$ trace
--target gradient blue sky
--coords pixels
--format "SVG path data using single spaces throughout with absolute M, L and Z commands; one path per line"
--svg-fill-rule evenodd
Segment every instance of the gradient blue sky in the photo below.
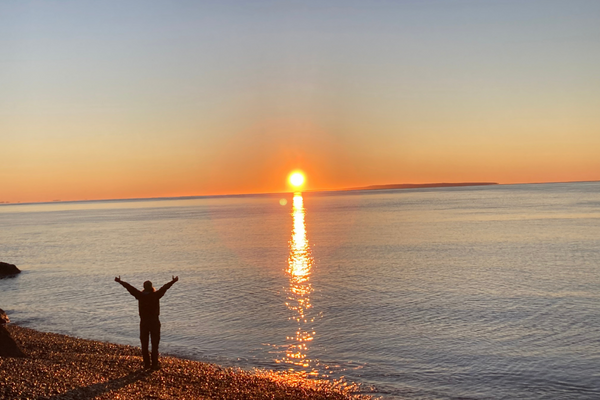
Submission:
M 307 189 L 330 189 L 374 184 L 476 181 L 494 181 L 504 183 L 600 179 L 600 1 L 398 1 L 7 1 L 0 3 L 0 196 L 0 201 L 37 201 L 286 191 L 286 174 L 298 168 L 307 172 Z

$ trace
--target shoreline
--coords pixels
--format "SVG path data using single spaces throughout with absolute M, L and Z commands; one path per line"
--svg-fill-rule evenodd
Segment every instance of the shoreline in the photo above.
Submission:
M 140 347 L 129 346 L 78 338 L 60 334 L 42 332 L 9 323 L 6 327 L 15 341 L 28 357 L 21 358 L 0 357 L 0 398 L 7 399 L 35 398 L 56 400 L 61 399 L 204 399 L 210 398 L 231 399 L 303 399 L 368 400 L 370 396 L 359 393 L 356 385 L 305 378 L 296 375 L 264 370 L 247 371 L 169 356 L 160 356 L 161 369 L 156 371 L 144 370 Z

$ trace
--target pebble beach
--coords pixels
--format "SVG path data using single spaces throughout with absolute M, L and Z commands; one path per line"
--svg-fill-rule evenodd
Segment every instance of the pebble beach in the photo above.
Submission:
M 259 370 L 249 371 L 221 367 L 216 365 L 161 355 L 161 369 L 156 371 L 144 370 L 142 366 L 141 350 L 135 347 L 82 339 L 58 334 L 41 332 L 31 329 L 10 324 L 6 328 L 27 357 L 0 357 L 0 398 L 7 399 L 208 399 L 370 399 L 367 395 L 359 394 L 358 387 L 344 383 L 302 378 L 296 375 Z

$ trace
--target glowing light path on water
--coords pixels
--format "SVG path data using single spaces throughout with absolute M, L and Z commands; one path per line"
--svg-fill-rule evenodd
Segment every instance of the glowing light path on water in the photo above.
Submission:
M 289 285 L 286 305 L 292 313 L 290 319 L 297 323 L 297 328 L 294 336 L 287 336 L 288 345 L 283 359 L 276 361 L 290 364 L 291 369 L 299 368 L 301 373 L 316 375 L 316 370 L 312 367 L 313 361 L 307 358 L 308 345 L 314 338 L 315 333 L 311 327 L 315 317 L 310 317 L 309 311 L 312 307 L 310 296 L 313 290 L 310 280 L 311 270 L 313 266 L 313 260 L 307 238 L 305 219 L 305 212 L 302 193 L 295 193 L 293 199 L 292 215 L 293 223 L 291 238 L 289 243 L 290 249 L 287 272 L 289 276 Z

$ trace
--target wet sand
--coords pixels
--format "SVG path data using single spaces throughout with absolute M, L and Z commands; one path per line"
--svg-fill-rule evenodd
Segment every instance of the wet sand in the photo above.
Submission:
M 367 399 L 371 397 L 357 394 L 357 388 L 339 383 L 307 379 L 292 375 L 258 370 L 251 372 L 172 357 L 161 357 L 161 370 L 149 371 L 142 368 L 141 350 L 135 347 L 75 338 L 58 334 L 42 332 L 8 324 L 8 329 L 14 339 L 27 355 L 26 358 L 0 357 L 0 398 L 5 399 L 308 399 Z

